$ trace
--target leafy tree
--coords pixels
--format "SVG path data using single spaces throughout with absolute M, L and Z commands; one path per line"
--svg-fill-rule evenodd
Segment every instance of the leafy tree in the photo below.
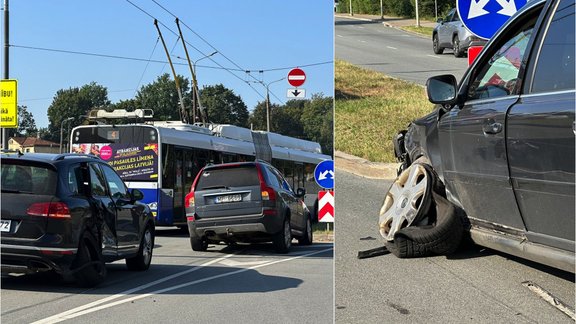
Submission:
M 311 100 L 305 103 L 303 112 L 301 117 L 301 121 L 306 137 L 307 138 L 313 141 L 319 142 L 324 153 L 332 155 L 333 153 L 333 97 L 325 97 L 321 94 L 313 94 Z
M 136 101 L 139 102 L 132 107 L 151 109 L 154 111 L 154 119 L 163 121 L 174 120 L 182 120 L 180 115 L 181 107 L 177 90 L 175 85 L 175 81 L 170 79 L 169 73 L 165 73 L 157 78 L 155 82 L 149 84 L 141 87 L 136 96 Z M 181 92 L 183 96 L 185 107 L 191 107 L 191 102 L 189 90 L 190 83 L 188 79 L 182 76 L 178 76 Z
M 90 110 L 99 107 L 107 106 L 111 103 L 107 95 L 107 88 L 93 82 L 80 87 L 70 88 L 66 90 L 62 89 L 58 90 L 51 104 L 48 108 L 48 116 L 49 120 L 48 133 L 44 135 L 46 140 L 59 141 L 60 137 L 60 129 L 63 121 L 71 117 L 74 118 L 63 126 L 69 129 L 80 124 L 83 120 L 81 116 L 87 115 Z
M 304 130 L 303 126 L 301 122 L 301 117 L 305 106 L 308 100 L 290 100 L 283 106 L 278 108 L 274 115 L 274 119 L 275 123 L 274 131 L 287 136 L 299 138 L 304 138 L 305 136 Z
M 201 103 L 205 108 L 207 113 L 208 121 L 213 123 L 230 124 L 247 128 L 249 115 L 247 107 L 240 96 L 236 95 L 232 90 L 228 89 L 221 84 L 211 86 L 204 86 L 200 93 Z
M 257 104 L 250 115 L 248 122 L 254 130 L 267 130 L 267 122 L 266 105 L 266 101 L 262 101 Z M 270 127 L 272 132 L 273 132 L 285 135 L 281 130 L 283 122 L 283 117 L 281 111 L 281 107 L 277 104 L 270 104 Z
M 18 106 L 18 126 L 16 130 L 16 136 L 36 136 L 38 129 L 37 129 L 33 115 L 28 110 L 27 106 Z

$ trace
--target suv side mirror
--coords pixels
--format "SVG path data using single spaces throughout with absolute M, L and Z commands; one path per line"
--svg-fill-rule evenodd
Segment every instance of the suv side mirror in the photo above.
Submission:
M 306 193 L 306 190 L 303 188 L 297 188 L 296 192 L 296 196 L 299 197 L 304 197 Z
M 443 18 L 438 18 L 437 22 L 438 24 L 442 24 L 443 22 Z
M 143 193 L 140 190 L 136 189 L 132 189 L 131 194 L 132 200 L 135 201 L 139 201 L 143 199 L 144 197 Z
M 427 80 L 426 88 L 429 101 L 435 104 L 441 104 L 443 105 L 448 104 L 450 105 L 455 103 L 456 99 L 457 87 L 457 83 L 456 78 L 452 75 L 442 75 L 438 76 L 432 77 Z

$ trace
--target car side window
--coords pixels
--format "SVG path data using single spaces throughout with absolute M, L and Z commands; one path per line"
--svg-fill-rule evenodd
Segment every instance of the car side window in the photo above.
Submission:
M 112 168 L 107 165 L 101 165 L 102 169 L 103 169 L 111 196 L 116 199 L 121 198 L 128 198 L 129 194 L 127 188 L 122 180 Z
M 460 21 L 460 19 L 457 11 L 455 11 L 453 17 L 452 16 L 452 21 L 456 22 L 459 21 Z
M 266 172 L 269 183 L 269 185 L 275 188 L 280 188 L 280 183 L 278 180 L 278 179 L 275 174 L 271 171 L 269 167 L 263 166 L 262 167 L 265 171 Z
M 106 186 L 104 177 L 102 173 L 97 164 L 91 163 L 89 166 L 90 179 L 91 187 L 91 191 L 93 196 L 106 196 Z
M 83 189 L 84 188 L 83 183 L 82 169 L 80 164 L 75 164 L 70 166 L 68 170 L 67 182 L 68 188 L 74 195 L 80 195 L 84 194 Z
M 513 35 L 506 40 L 490 58 L 476 65 L 480 68 L 474 73 L 474 77 L 468 89 L 467 100 L 485 99 L 505 96 L 517 93 L 516 86 L 519 79 L 519 73 L 523 58 L 530 40 L 537 17 L 536 15 L 517 30 Z
M 573 90 L 575 87 L 575 27 L 574 0 L 562 0 L 559 4 L 553 16 L 548 30 L 543 41 L 536 65 L 532 86 L 531 93 L 545 92 L 565 90 Z
M 448 22 L 452 21 L 453 16 L 456 11 L 456 9 L 452 9 L 447 15 L 444 20 L 444 22 Z

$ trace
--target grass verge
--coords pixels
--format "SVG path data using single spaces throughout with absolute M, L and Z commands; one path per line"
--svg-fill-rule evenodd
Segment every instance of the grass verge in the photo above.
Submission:
M 418 85 L 392 78 L 380 73 L 361 68 L 340 60 L 335 61 L 335 149 L 375 162 L 395 162 L 392 140 L 399 130 L 405 129 L 410 122 L 429 113 L 433 110 L 433 105 L 427 99 L 424 88 Z
M 430 27 L 426 27 L 420 26 L 422 27 L 410 26 L 402 26 L 404 27 L 399 27 L 399 28 L 407 31 L 416 33 L 427 36 L 431 39 L 432 37 L 432 33 L 434 28 Z

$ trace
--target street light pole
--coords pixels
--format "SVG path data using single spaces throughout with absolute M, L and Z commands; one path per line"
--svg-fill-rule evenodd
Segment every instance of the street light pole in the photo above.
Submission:
M 270 107 L 269 90 L 269 86 L 274 83 L 281 81 L 285 79 L 285 77 L 282 78 L 274 81 L 273 81 L 267 84 L 266 85 L 263 81 L 262 84 L 266 86 L 266 107 L 267 125 L 267 132 L 270 132 Z
M 193 104 L 193 118 L 192 123 L 196 122 L 196 105 L 198 102 L 198 107 L 201 107 L 201 103 L 199 93 L 197 81 L 197 73 L 196 66 L 197 62 L 212 56 L 218 53 L 218 51 L 217 51 L 212 52 L 212 53 L 194 61 L 193 62 L 193 74 L 192 72 L 193 82 L 192 96 Z
M 3 79 L 9 79 L 9 5 L 8 0 L 4 0 L 4 64 Z M 6 151 L 8 148 L 8 132 L 7 128 L 2 128 L 2 148 Z
M 62 153 L 63 137 L 63 127 L 64 123 L 70 121 L 74 119 L 76 117 L 69 117 L 69 118 L 62 120 L 61 124 L 60 135 L 60 144 L 59 148 L 61 154 Z

